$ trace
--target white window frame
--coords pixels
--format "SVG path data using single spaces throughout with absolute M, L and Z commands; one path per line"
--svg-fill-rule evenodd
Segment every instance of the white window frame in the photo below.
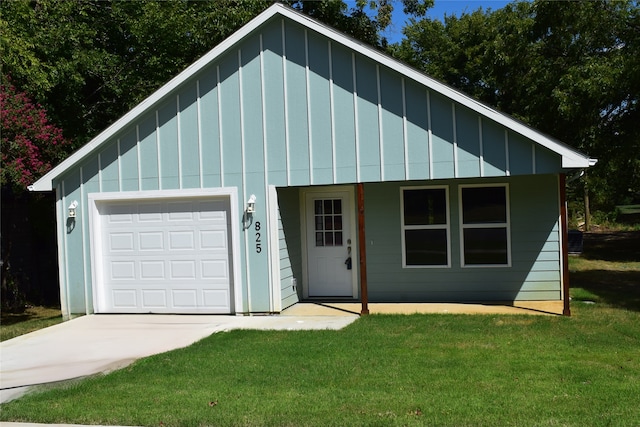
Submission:
M 460 241 L 460 262 L 462 268 L 508 268 L 512 266 L 510 219 L 510 192 L 508 183 L 488 183 L 484 184 L 467 184 L 458 186 L 458 194 Z M 489 187 L 501 187 L 505 189 L 506 217 L 506 222 L 502 223 L 478 223 L 466 225 L 464 223 L 462 193 L 464 188 L 487 188 Z M 464 230 L 467 229 L 483 229 L 496 228 L 506 228 L 507 252 L 507 264 L 466 264 L 464 254 L 465 250 L 464 243 Z
M 435 186 L 400 186 L 400 204 L 401 234 L 402 260 L 402 268 L 410 269 L 419 268 L 417 269 L 428 268 L 451 268 L 451 231 L 450 210 L 449 185 L 439 185 Z M 445 215 L 446 223 L 433 225 L 405 225 L 404 212 L 404 190 L 423 190 L 426 189 L 430 190 L 437 189 L 445 189 Z M 446 229 L 447 249 L 447 263 L 439 265 L 407 265 L 406 258 L 406 253 L 405 230 L 440 230 Z

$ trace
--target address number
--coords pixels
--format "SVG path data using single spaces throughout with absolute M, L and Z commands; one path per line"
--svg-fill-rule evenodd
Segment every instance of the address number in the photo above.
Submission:
M 261 253 L 262 249 L 261 244 L 262 243 L 260 229 L 261 231 L 261 224 L 260 222 L 256 222 L 254 228 L 255 228 L 256 246 L 256 251 L 257 253 Z

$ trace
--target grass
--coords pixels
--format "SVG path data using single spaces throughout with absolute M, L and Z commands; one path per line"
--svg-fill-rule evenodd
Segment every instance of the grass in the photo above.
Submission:
M 512 315 L 457 315 L 367 316 L 340 331 L 237 331 L 215 334 L 189 347 L 140 360 L 121 371 L 40 391 L 1 406 L 0 421 L 167 426 L 380 426 L 410 425 L 467 426 L 637 426 L 640 414 L 640 267 L 637 262 L 623 259 L 598 259 L 591 248 L 582 258 L 571 257 L 572 317 Z M 602 254 L 611 254 L 603 245 Z
M 15 314 L 2 312 L 0 322 L 0 341 L 4 341 L 21 335 L 54 325 L 62 322 L 62 317 L 60 309 L 54 308 L 36 306 L 34 307 L 28 307 L 24 312 Z

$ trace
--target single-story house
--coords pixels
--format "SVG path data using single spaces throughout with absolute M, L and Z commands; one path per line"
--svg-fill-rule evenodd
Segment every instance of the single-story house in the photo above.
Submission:
M 369 302 L 567 301 L 565 174 L 594 165 L 595 160 L 355 40 L 286 6 L 275 3 L 29 187 L 33 191 L 56 191 L 61 303 L 65 317 L 81 313 L 210 313 L 243 314 L 276 313 L 300 301 L 361 301 L 365 313 Z

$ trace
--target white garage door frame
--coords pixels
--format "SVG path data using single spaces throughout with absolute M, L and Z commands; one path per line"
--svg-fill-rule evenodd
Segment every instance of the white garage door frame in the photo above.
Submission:
M 105 306 L 107 289 L 104 282 L 103 255 L 103 233 L 101 217 L 99 207 L 106 203 L 115 202 L 130 202 L 165 201 L 180 200 L 225 199 L 229 200 L 230 210 L 231 262 L 232 268 L 231 284 L 233 295 L 233 311 L 238 312 L 243 310 L 242 291 L 240 268 L 240 247 L 238 195 L 236 187 L 225 187 L 213 189 L 194 189 L 121 192 L 93 193 L 88 194 L 91 264 L 94 313 L 106 313 L 109 309 Z

